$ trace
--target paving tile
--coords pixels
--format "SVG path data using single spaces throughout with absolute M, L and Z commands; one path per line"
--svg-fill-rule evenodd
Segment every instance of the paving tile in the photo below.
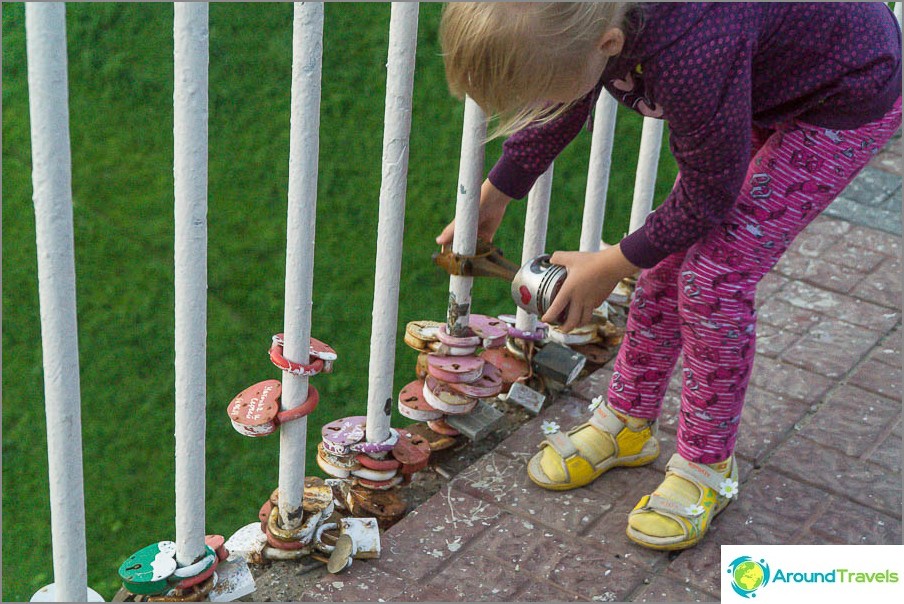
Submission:
M 563 395 L 558 397 L 552 405 L 548 405 L 534 418 L 527 422 L 496 448 L 497 452 L 515 457 L 525 462 L 537 452 L 539 443 L 543 441 L 544 437 L 541 426 L 545 421 L 554 421 L 565 431 L 589 419 L 588 403 L 585 399 L 569 395 Z
M 755 359 L 750 382 L 751 386 L 759 388 L 810 404 L 817 402 L 836 382 L 824 376 L 787 363 L 779 360 L 758 355 Z
M 852 230 L 852 225 L 847 222 L 830 218 L 824 215 L 820 215 L 810 223 L 794 241 L 788 250 L 807 256 L 816 257 L 820 256 L 840 238 Z
M 382 556 L 373 563 L 382 570 L 398 575 L 407 581 L 418 581 L 431 574 L 446 563 L 465 545 L 482 532 L 492 527 L 505 516 L 497 506 L 453 490 L 448 485 L 383 534 Z
M 783 361 L 831 378 L 840 378 L 853 368 L 858 362 L 881 338 L 883 334 L 837 320 L 825 320 L 816 325 L 804 336 L 788 348 L 779 358 Z
M 816 536 L 828 542 L 841 544 L 864 545 L 901 544 L 902 539 L 902 524 L 900 515 L 893 517 L 853 503 L 844 498 L 832 497 L 826 510 L 808 526 L 808 530 Z
M 797 400 L 785 398 L 754 387 L 747 392 L 737 439 L 735 453 L 757 462 L 782 442 L 793 430 L 794 425 L 808 413 L 810 406 Z
M 885 332 L 893 328 L 898 322 L 900 318 L 894 313 L 890 313 L 888 309 L 853 297 L 857 292 L 850 296 L 828 291 L 810 284 L 799 282 L 792 282 L 779 292 L 776 297 L 799 308 L 824 313 L 828 317 L 873 330 Z
M 766 468 L 837 495 L 850 499 L 855 502 L 892 515 L 901 514 L 902 495 L 900 475 L 891 476 L 887 468 L 874 463 L 847 456 L 835 449 L 827 448 L 800 436 L 796 436 L 783 443 L 768 461 Z
M 649 574 L 649 569 L 644 566 L 638 566 L 630 560 L 605 550 L 589 549 L 577 555 L 563 557 L 547 578 L 554 583 L 594 601 L 624 601 L 643 581 Z
M 858 272 L 862 275 L 870 272 L 877 268 L 885 257 L 880 253 L 867 248 L 855 245 L 847 238 L 836 243 L 826 251 L 825 257 L 829 262 Z
M 368 562 L 358 560 L 354 562 L 351 568 L 339 575 L 329 574 L 303 594 L 303 601 L 346 602 L 376 601 L 381 599 L 385 601 L 395 600 L 402 592 L 407 583 L 398 577 L 380 570 Z
M 442 595 L 442 601 L 464 601 L 468 602 L 491 601 L 511 601 L 513 594 L 530 580 L 530 574 L 523 572 L 515 571 L 513 567 L 502 563 L 498 560 L 484 555 L 478 551 L 468 551 L 441 568 L 437 575 L 426 583 L 426 589 L 431 593 L 438 593 Z
M 605 366 L 595 371 L 572 386 L 571 391 L 572 396 L 588 401 L 600 395 L 605 395 L 613 372 L 611 367 L 612 361 Z
M 858 458 L 869 452 L 886 431 L 890 423 L 899 419 L 901 415 L 901 403 L 851 386 L 843 386 L 829 395 L 813 416 L 799 432 L 800 436 L 829 447 L 833 447 L 851 457 Z
M 887 258 L 882 263 L 869 277 L 862 279 L 856 287 L 851 290 L 851 294 L 858 297 L 897 311 L 902 308 L 902 290 L 900 277 L 902 268 L 901 259 Z M 894 317 L 895 313 L 889 313 L 887 309 L 884 314 Z M 901 313 L 896 313 L 899 321 Z
M 795 306 L 779 298 L 779 294 L 763 301 L 756 310 L 758 319 L 770 324 L 781 330 L 803 335 L 824 318 L 819 313 L 813 310 Z
M 830 262 L 822 257 L 811 257 L 793 252 L 787 252 L 775 266 L 775 270 L 796 280 L 800 280 L 815 284 L 827 289 L 842 293 L 849 293 L 863 277 L 861 272 L 856 269 Z M 883 257 L 875 254 L 879 259 Z
M 545 527 L 524 518 L 506 514 L 500 522 L 483 533 L 469 544 L 469 550 L 483 552 L 505 562 L 517 572 L 523 572 L 533 576 L 546 576 L 556 564 L 561 556 L 579 550 L 582 546 L 575 543 L 573 536 L 549 530 Z
M 800 335 L 786 330 L 783 330 L 768 323 L 758 321 L 756 328 L 756 353 L 771 357 L 776 357 L 800 337 Z
M 902 370 L 900 364 L 896 367 L 884 363 L 874 359 L 867 359 L 854 373 L 847 382 L 867 390 L 892 398 L 900 400 L 902 392 Z
M 891 434 L 879 443 L 875 450 L 867 454 L 864 458 L 866 460 L 888 468 L 892 473 L 900 476 L 902 467 L 902 439 L 900 434 Z M 900 416 L 895 422 L 895 426 L 900 426 Z
M 838 196 L 863 205 L 872 206 L 878 205 L 901 187 L 901 176 L 868 166 L 867 165 L 858 175 Z
M 562 587 L 547 581 L 533 579 L 526 587 L 516 594 L 513 601 L 520 602 L 570 602 L 589 601 L 589 599 L 574 593 Z
M 771 296 L 787 284 L 790 280 L 774 271 L 769 271 L 759 283 L 757 287 L 757 301 L 758 301 Z
M 901 237 L 871 228 L 862 226 L 853 226 L 845 236 L 845 239 L 854 242 L 859 246 L 887 256 L 896 257 L 901 257 Z
M 719 597 L 690 586 L 689 582 L 683 583 L 664 576 L 657 576 L 646 587 L 633 597 L 631 601 L 642 602 L 712 602 L 719 601 Z
M 881 197 L 880 205 L 874 206 L 862 204 L 844 197 L 839 197 L 825 210 L 824 214 L 865 227 L 885 231 L 892 235 L 900 236 L 902 232 L 901 221 L 901 213 L 899 209 L 887 209 L 887 204 L 881 202 L 887 201 L 890 197 Z
M 900 324 L 896 329 L 889 334 L 880 344 L 878 347 L 871 352 L 869 358 L 874 359 L 890 366 L 900 368 L 902 364 L 902 332 Z
M 506 457 L 494 452 L 486 456 L 473 466 L 455 478 L 452 483 L 456 489 L 492 503 L 537 525 L 544 525 L 549 528 L 567 532 L 575 532 L 588 525 L 611 507 L 611 502 L 589 487 L 572 491 L 559 492 L 549 491 L 536 486 L 527 476 L 525 462 Z

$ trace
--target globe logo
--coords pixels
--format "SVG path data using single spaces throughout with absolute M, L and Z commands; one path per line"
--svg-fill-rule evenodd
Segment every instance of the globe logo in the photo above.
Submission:
M 732 587 L 737 594 L 745 598 L 751 598 L 756 597 L 755 592 L 766 585 L 769 581 L 770 577 L 770 569 L 763 559 L 757 562 L 748 556 L 741 556 L 732 561 L 729 565 L 727 571 L 732 578 Z

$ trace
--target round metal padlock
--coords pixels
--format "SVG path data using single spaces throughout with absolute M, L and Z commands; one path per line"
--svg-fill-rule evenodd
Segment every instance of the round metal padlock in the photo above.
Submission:
M 516 305 L 529 313 L 541 317 L 546 313 L 565 280 L 567 273 L 566 269 L 559 265 L 550 264 L 550 255 L 542 254 L 525 263 L 516 274 L 512 282 L 511 293 Z
M 359 442 L 365 437 L 366 416 L 353 416 L 336 420 L 323 426 L 321 432 L 324 449 L 334 455 L 347 455 L 350 451 L 350 446 Z
M 278 425 L 277 416 L 279 412 L 281 391 L 281 381 L 272 379 L 257 383 L 239 393 L 230 403 L 226 409 L 235 430 L 246 436 L 257 437 L 269 435 L 275 431 Z
M 175 559 L 176 545 L 173 541 L 162 541 L 147 546 L 134 553 L 123 562 L 119 569 L 119 575 L 125 588 L 132 593 L 140 595 L 154 595 L 159 594 L 169 589 L 168 580 L 177 569 L 177 563 Z

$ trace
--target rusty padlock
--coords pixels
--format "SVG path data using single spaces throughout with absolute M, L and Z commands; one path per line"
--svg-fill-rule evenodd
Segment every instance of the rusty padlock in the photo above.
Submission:
M 420 320 L 409 322 L 406 327 L 406 331 L 404 337 L 404 342 L 416 351 L 423 352 L 429 352 L 435 349 L 438 342 L 437 332 L 443 324 L 435 321 Z

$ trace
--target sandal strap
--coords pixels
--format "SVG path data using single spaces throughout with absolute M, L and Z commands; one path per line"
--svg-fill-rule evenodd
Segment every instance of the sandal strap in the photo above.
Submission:
M 557 432 L 546 435 L 546 440 L 560 456 L 564 460 L 579 454 L 578 450 L 574 445 L 570 438 L 564 432 Z
M 678 454 L 676 452 L 670 459 L 666 467 L 666 473 L 672 473 L 693 483 L 713 490 L 718 493 L 726 477 L 722 475 L 706 465 L 687 461 Z
M 685 518 L 696 518 L 707 511 L 700 506 L 683 506 L 670 499 L 661 496 L 653 492 L 649 497 L 645 509 Z
M 600 405 L 591 416 L 588 423 L 602 431 L 613 436 L 617 436 L 626 425 L 618 416 L 609 409 L 607 405 Z

